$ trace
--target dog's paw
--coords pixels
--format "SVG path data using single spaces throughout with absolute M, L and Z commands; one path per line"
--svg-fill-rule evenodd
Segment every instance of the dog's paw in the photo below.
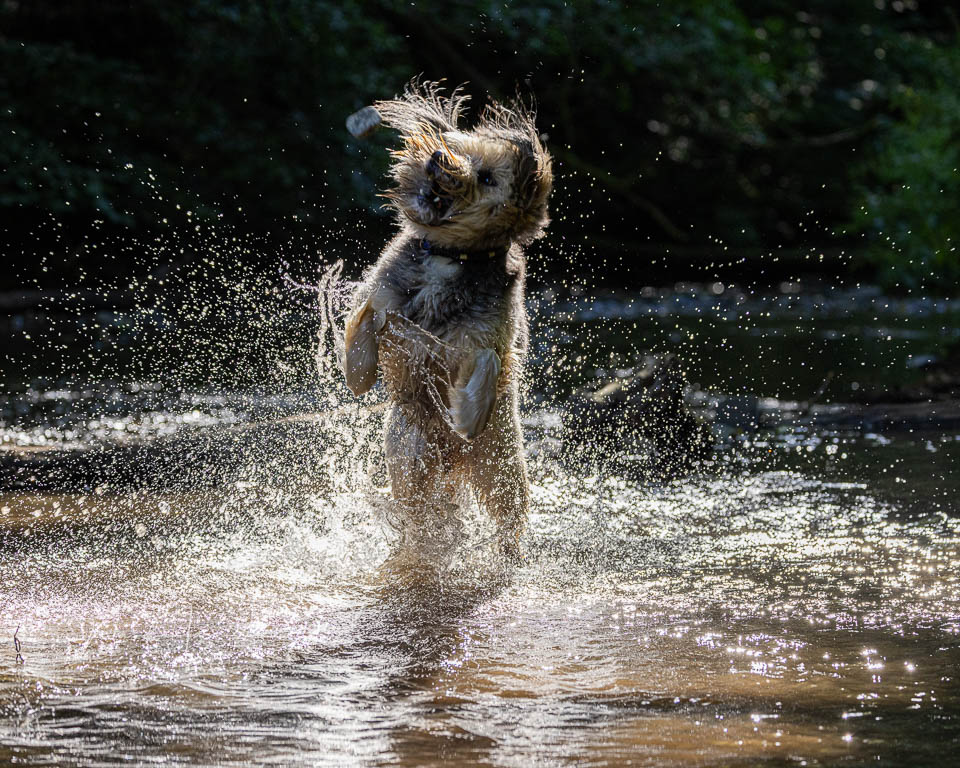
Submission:
M 376 381 L 379 354 L 377 334 L 385 323 L 385 316 L 378 312 L 374 312 L 369 300 L 347 320 L 345 331 L 345 352 L 343 364 L 344 375 L 347 385 L 354 394 L 359 396 L 367 392 Z
M 473 372 L 464 386 L 451 388 L 449 414 L 453 431 L 464 439 L 469 441 L 474 439 L 480 435 L 488 422 L 496 400 L 498 379 L 501 371 L 501 360 L 493 349 L 483 349 L 476 353 Z

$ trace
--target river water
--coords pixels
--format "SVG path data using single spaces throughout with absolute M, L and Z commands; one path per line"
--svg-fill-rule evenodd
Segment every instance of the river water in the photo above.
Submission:
M 824 398 L 840 401 L 862 386 L 909 376 L 912 364 L 960 328 L 956 306 L 930 301 L 897 304 L 870 292 L 738 294 L 727 286 L 703 286 L 594 300 L 537 293 L 527 418 L 533 498 L 522 566 L 506 566 L 493 554 L 488 523 L 473 508 L 446 525 L 435 560 L 399 577 L 378 570 L 395 542 L 378 456 L 375 409 L 351 404 L 312 371 L 316 324 L 304 307 L 246 316 L 244 333 L 211 334 L 154 309 L 14 316 L 2 408 L 4 450 L 39 454 L 236 427 L 328 411 L 337 415 L 314 422 L 316 439 L 240 449 L 244 467 L 218 482 L 108 483 L 40 490 L 27 482 L 0 495 L 0 763 L 44 765 L 186 764 L 193 765 L 947 765 L 960 753 L 960 435 L 929 432 L 892 434 L 719 426 L 710 463 L 679 481 L 640 480 L 626 466 L 557 452 L 565 437 L 559 422 L 571 387 L 627 369 L 642 348 L 680 352 L 702 390 L 803 399 L 834 372 Z M 190 361 L 170 374 L 170 360 Z M 303 452 L 316 454 L 303 473 Z

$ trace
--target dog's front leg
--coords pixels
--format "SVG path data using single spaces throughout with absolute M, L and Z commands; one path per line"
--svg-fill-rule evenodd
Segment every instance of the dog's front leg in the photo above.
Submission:
M 378 347 L 377 332 L 383 328 L 385 317 L 383 313 L 375 312 L 372 305 L 372 295 L 350 315 L 345 325 L 345 350 L 343 368 L 347 385 L 355 395 L 361 395 L 367 392 L 376 381 L 379 354 Z
M 474 353 L 462 366 L 449 393 L 451 425 L 454 431 L 466 440 L 473 440 L 482 433 L 489 419 L 496 401 L 498 382 L 501 370 L 501 361 L 494 349 L 484 348 Z

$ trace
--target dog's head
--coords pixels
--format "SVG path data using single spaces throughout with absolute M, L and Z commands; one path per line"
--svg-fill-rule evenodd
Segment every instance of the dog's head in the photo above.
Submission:
M 375 104 L 387 124 L 399 130 L 404 146 L 393 152 L 391 174 L 396 184 L 385 196 L 402 217 L 409 221 L 419 234 L 439 246 L 478 249 L 504 246 L 514 241 L 527 242 L 539 236 L 548 222 L 547 201 L 552 185 L 551 159 L 537 134 L 531 112 L 521 106 L 491 105 L 484 110 L 476 126 L 466 131 L 458 125 L 468 98 L 457 89 L 444 98 L 437 83 L 410 83 L 402 97 Z

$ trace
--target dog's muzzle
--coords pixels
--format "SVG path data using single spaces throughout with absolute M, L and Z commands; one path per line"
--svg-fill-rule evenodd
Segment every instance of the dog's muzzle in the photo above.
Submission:
M 441 150 L 436 150 L 425 165 L 425 174 L 430 184 L 429 188 L 421 189 L 417 199 L 424 224 L 431 225 L 441 224 L 449 216 L 454 199 L 463 190 L 464 182 L 459 173 L 463 167 Z
M 449 194 L 454 194 L 461 190 L 464 184 L 463 180 L 459 173 L 463 166 L 441 150 L 436 150 L 426 164 L 426 174 L 433 184 Z

